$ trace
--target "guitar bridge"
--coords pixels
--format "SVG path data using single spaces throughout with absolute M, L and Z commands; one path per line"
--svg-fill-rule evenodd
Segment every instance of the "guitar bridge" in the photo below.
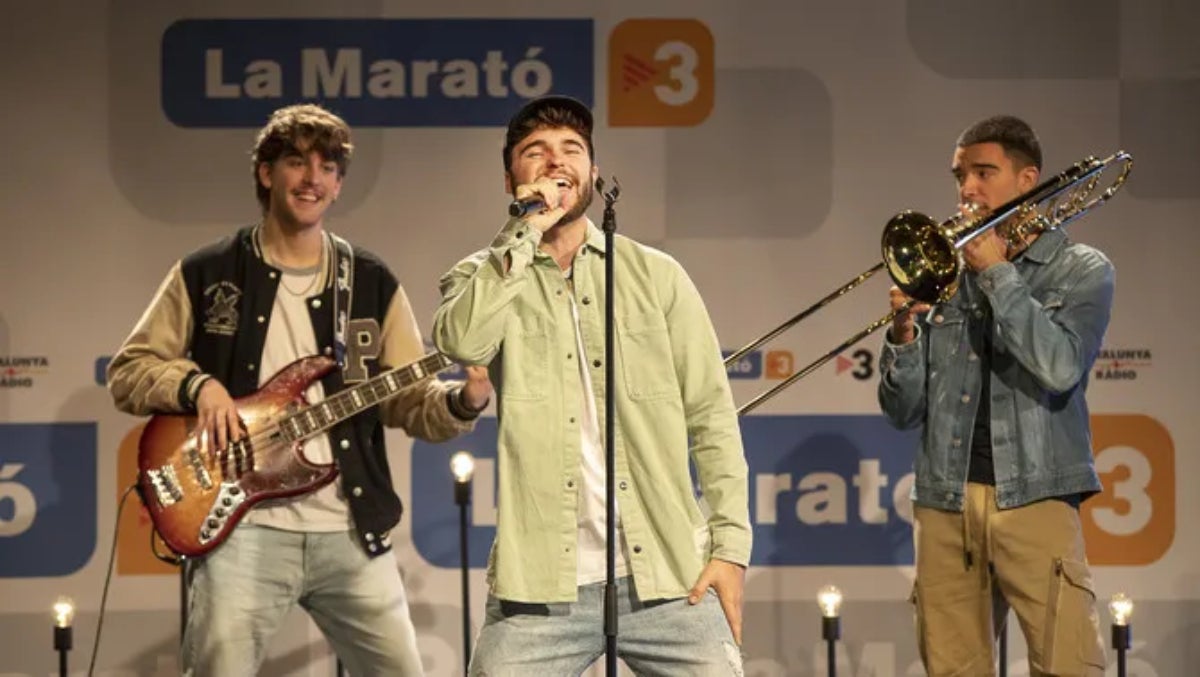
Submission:
M 158 501 L 163 507 L 168 507 L 183 499 L 183 495 L 174 466 L 170 465 L 164 465 L 157 469 L 150 469 L 146 471 Z
M 217 496 L 204 522 L 199 534 L 199 542 L 203 545 L 208 544 L 217 536 L 237 507 L 245 501 L 245 492 L 236 483 L 222 482 Z

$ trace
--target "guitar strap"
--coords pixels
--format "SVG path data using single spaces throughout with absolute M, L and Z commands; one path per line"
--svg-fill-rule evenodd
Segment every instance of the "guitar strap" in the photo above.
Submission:
M 335 255 L 335 275 L 333 301 L 334 343 L 335 359 L 345 375 L 346 366 L 346 337 L 348 329 L 349 314 L 352 308 L 353 252 L 350 244 L 342 238 L 330 232 L 329 236 L 334 244 Z

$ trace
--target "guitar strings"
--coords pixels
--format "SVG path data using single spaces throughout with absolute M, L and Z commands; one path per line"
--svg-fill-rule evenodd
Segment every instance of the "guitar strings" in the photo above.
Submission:
M 438 360 L 439 355 L 436 353 L 407 366 L 391 370 L 372 379 L 354 388 L 341 391 L 299 412 L 289 413 L 265 427 L 222 448 L 217 449 L 215 453 L 204 453 L 218 467 L 223 478 L 233 475 L 239 477 L 247 472 L 236 473 L 236 459 L 232 459 L 235 466 L 235 473 L 226 473 L 225 469 L 230 460 L 230 451 L 239 448 L 242 453 L 251 458 L 250 466 L 253 466 L 254 447 L 262 443 L 268 442 L 278 433 L 284 433 L 284 425 L 293 420 L 307 415 L 315 409 L 336 399 L 351 399 L 348 394 L 356 389 L 372 390 L 388 376 L 407 370 L 418 364 L 424 368 L 427 376 L 438 373 L 448 367 Z M 330 423 L 321 425 L 306 435 L 290 441 L 292 443 L 302 443 L 326 430 L 347 417 L 344 416 Z M 413 380 L 407 383 L 402 383 L 396 391 L 388 391 L 385 396 L 367 406 L 373 406 L 388 399 L 390 395 L 417 381 Z M 434 362 L 434 370 L 430 370 L 426 362 Z

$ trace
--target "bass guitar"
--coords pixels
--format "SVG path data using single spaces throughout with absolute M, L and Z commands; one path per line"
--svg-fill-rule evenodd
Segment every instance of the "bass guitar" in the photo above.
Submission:
M 303 395 L 310 385 L 337 367 L 335 360 L 322 356 L 303 357 L 278 372 L 256 392 L 234 401 L 246 435 L 225 448 L 206 453 L 197 430 L 196 415 L 164 414 L 152 416 L 140 437 L 138 455 L 138 489 L 157 533 L 175 553 L 192 558 L 204 555 L 222 543 L 249 509 L 264 500 L 304 495 L 332 482 L 339 474 L 335 464 L 314 463 L 304 456 L 303 443 L 350 417 L 399 394 L 404 387 L 454 365 L 445 355 L 435 352 L 407 365 L 382 373 L 362 383 L 343 390 L 313 405 Z

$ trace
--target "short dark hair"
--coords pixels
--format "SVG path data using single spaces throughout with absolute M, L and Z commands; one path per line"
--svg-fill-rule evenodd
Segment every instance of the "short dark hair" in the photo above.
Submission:
M 1029 124 L 1019 118 L 1009 115 L 998 115 L 981 120 L 971 125 L 961 133 L 956 143 L 957 148 L 991 142 L 999 144 L 1018 168 L 1033 165 L 1040 171 L 1042 167 L 1042 151 L 1036 134 Z
M 505 172 L 510 168 L 512 150 L 524 139 L 538 129 L 553 128 L 567 128 L 576 132 L 585 140 L 590 158 L 594 161 L 595 154 L 592 140 L 593 124 L 593 117 L 589 108 L 580 101 L 571 97 L 553 95 L 530 100 L 509 121 L 502 155 Z
M 299 104 L 281 108 L 273 112 L 267 123 L 259 132 L 251 154 L 253 175 L 256 188 L 256 196 L 265 212 L 268 206 L 270 192 L 258 179 L 258 167 L 263 163 L 272 164 L 281 157 L 293 153 L 299 153 L 301 148 L 317 151 L 325 160 L 336 162 L 340 178 L 346 174 L 353 149 L 350 139 L 350 128 L 342 118 L 318 105 L 312 104 Z

